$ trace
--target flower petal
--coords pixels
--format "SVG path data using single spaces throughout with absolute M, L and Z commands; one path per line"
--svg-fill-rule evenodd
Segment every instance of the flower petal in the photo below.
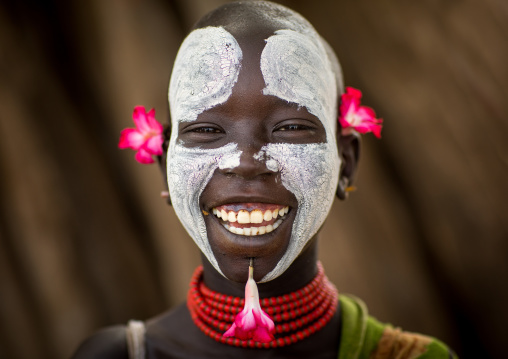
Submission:
M 358 116 L 362 117 L 362 119 L 368 119 L 373 120 L 377 119 L 375 117 L 376 115 L 373 109 L 369 107 L 364 106 L 360 106 L 360 107 L 357 112 Z
M 268 342 L 273 341 L 274 337 L 266 328 L 262 327 L 259 327 L 254 330 L 253 336 L 253 340 L 259 342 Z
M 241 328 L 237 327 L 235 331 L 235 337 L 243 340 L 247 340 L 252 338 L 253 334 L 253 330 L 248 331 L 244 330 Z
M 135 158 L 139 163 L 146 164 L 150 164 L 155 162 L 153 159 L 151 154 L 142 148 L 136 153 Z
M 151 128 L 149 124 L 146 112 L 144 106 L 137 106 L 134 108 L 133 115 L 133 120 L 135 124 L 138 131 L 144 135 L 150 132 Z
M 118 146 L 120 149 L 131 148 L 137 150 L 143 146 L 145 140 L 142 134 L 138 130 L 130 128 L 128 128 L 121 131 L 121 134 Z
M 146 151 L 154 155 L 158 155 L 159 156 L 163 154 L 162 148 L 163 140 L 163 136 L 159 134 L 149 138 L 146 141 L 144 147 Z
M 267 313 L 261 309 L 260 318 L 260 324 L 264 327 L 270 332 L 274 332 L 275 328 L 275 326 L 273 321 Z
M 223 337 L 235 337 L 236 328 L 236 324 L 234 322 L 233 324 L 223 335 Z
M 158 122 L 155 118 L 155 111 L 153 108 L 146 114 L 148 124 L 151 130 L 152 131 L 158 134 L 160 134 L 163 132 L 163 128 L 162 124 Z
M 253 330 L 256 328 L 257 324 L 255 316 L 252 310 L 250 310 L 242 317 L 240 317 L 240 315 L 235 318 L 235 324 L 240 328 L 243 330 L 248 331 Z
M 356 98 L 359 102 L 362 96 L 362 92 L 359 90 L 352 87 L 346 87 L 346 94 L 352 98 Z

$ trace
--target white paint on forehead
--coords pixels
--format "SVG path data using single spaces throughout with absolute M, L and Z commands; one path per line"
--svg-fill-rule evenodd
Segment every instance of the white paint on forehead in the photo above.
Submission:
M 307 243 L 318 231 L 324 222 L 332 205 L 337 185 L 341 160 L 338 155 L 337 148 L 334 143 L 328 143 L 300 144 L 291 144 L 285 143 L 264 145 L 257 155 L 277 164 L 284 187 L 294 194 L 298 202 L 297 212 L 293 224 L 290 242 L 286 251 L 274 269 L 265 276 L 260 282 L 264 282 L 272 280 L 283 274 L 299 255 Z
M 180 122 L 194 121 L 202 112 L 226 101 L 232 93 L 233 86 L 237 81 L 241 66 L 242 54 L 241 48 L 234 37 L 221 27 L 207 27 L 192 31 L 183 42 L 176 58 L 172 73 L 168 94 L 171 112 L 172 123 L 175 127 Z
M 291 30 L 279 30 L 266 40 L 266 44 L 261 56 L 261 68 L 266 86 L 262 93 L 266 95 L 272 95 L 282 99 L 305 107 L 311 113 L 321 120 L 327 132 L 327 141 L 334 140 L 337 123 L 337 79 L 326 49 L 317 33 L 310 33 L 304 34 Z
M 199 200 L 202 193 L 216 169 L 234 168 L 240 164 L 241 151 L 237 149 L 237 144 L 231 143 L 219 148 L 213 149 L 188 148 L 180 144 L 173 143 L 168 150 L 167 161 L 167 180 L 173 207 L 177 216 L 191 237 L 218 272 L 222 274 L 208 241 L 206 227 L 199 205 Z

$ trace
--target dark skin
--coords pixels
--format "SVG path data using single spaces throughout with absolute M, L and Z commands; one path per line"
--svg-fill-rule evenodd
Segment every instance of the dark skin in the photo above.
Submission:
M 201 196 L 199 206 L 210 214 L 212 208 L 226 203 L 274 203 L 291 207 L 288 217 L 276 231 L 260 236 L 241 236 L 229 233 L 212 214 L 205 217 L 208 236 L 213 252 L 221 270 L 227 278 L 217 272 L 203 255 L 204 283 L 211 289 L 228 295 L 243 296 L 250 258 L 254 258 L 254 276 L 258 281 L 273 269 L 285 252 L 291 238 L 291 230 L 298 205 L 296 197 L 282 185 L 280 174 L 269 171 L 263 162 L 254 160 L 253 156 L 266 143 L 320 143 L 326 141 L 326 134 L 322 122 L 303 107 L 282 101 L 276 97 L 263 95 L 262 90 L 265 86 L 259 65 L 260 57 L 266 39 L 279 29 L 277 22 L 263 17 L 251 17 L 248 23 L 223 23 L 224 13 L 206 17 L 196 26 L 200 27 L 221 25 L 235 37 L 242 49 L 243 54 L 242 67 L 238 80 L 228 101 L 204 112 L 193 122 L 180 123 L 178 129 L 179 137 L 188 147 L 216 148 L 232 142 L 238 143 L 238 147 L 242 152 L 239 166 L 233 169 L 216 170 Z M 192 321 L 187 306 L 184 304 L 147 322 L 146 345 L 148 358 L 211 358 L 215 357 L 268 358 L 337 358 L 340 333 L 340 309 L 324 328 L 309 338 L 288 346 L 272 349 L 251 349 L 239 348 L 218 343 L 201 332 Z M 281 276 L 258 286 L 261 297 L 275 296 L 297 290 L 311 281 L 317 272 L 317 233 L 307 244 L 299 256 Z M 127 358 L 125 326 L 117 326 L 102 331 L 89 338 L 80 348 L 74 358 Z M 359 155 L 359 139 L 355 136 L 342 136 L 337 132 L 337 144 L 342 161 L 342 167 L 337 194 L 340 199 L 346 198 L 346 188 L 351 185 Z M 162 157 L 163 173 L 165 177 L 165 158 Z

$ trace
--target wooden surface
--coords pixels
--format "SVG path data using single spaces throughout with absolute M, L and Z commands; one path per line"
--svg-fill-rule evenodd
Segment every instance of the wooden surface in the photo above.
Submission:
M 215 0 L 44 2 L 8 2 L 0 6 L 0 318 L 0 358 L 67 358 L 85 337 L 102 326 L 125 322 L 130 318 L 146 319 L 184 300 L 188 281 L 200 254 L 159 194 L 164 187 L 157 167 L 137 165 L 131 153 L 116 149 L 120 129 L 131 126 L 131 111 L 136 104 L 156 109 L 159 120 L 167 120 L 167 86 L 174 56 L 186 32 L 199 17 L 224 1 Z M 508 319 L 508 274 L 508 140 L 508 2 L 498 0 L 400 1 L 318 1 L 282 1 L 308 18 L 336 51 L 342 63 L 346 84 L 363 90 L 365 102 L 386 120 L 382 141 L 365 137 L 357 189 L 346 202 L 336 202 L 321 235 L 321 255 L 327 274 L 342 292 L 354 293 L 364 299 L 373 315 L 409 330 L 435 335 L 451 344 L 463 358 L 503 358 Z

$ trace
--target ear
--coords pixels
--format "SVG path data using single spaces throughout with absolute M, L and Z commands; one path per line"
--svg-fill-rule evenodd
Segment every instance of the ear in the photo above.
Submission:
M 360 135 L 356 132 L 346 135 L 342 135 L 339 127 L 337 133 L 337 144 L 340 158 L 342 159 L 341 167 L 336 195 L 340 200 L 344 200 L 347 198 L 348 194 L 352 187 L 360 155 L 361 139 Z
M 159 166 L 163 179 L 163 183 L 165 191 L 161 192 L 161 196 L 164 197 L 169 205 L 172 205 L 170 196 L 169 195 L 169 191 L 167 177 L 167 150 L 168 150 L 171 133 L 171 121 L 169 118 L 168 124 L 164 126 L 163 134 L 164 140 L 162 146 L 163 151 L 162 155 L 157 157 Z

